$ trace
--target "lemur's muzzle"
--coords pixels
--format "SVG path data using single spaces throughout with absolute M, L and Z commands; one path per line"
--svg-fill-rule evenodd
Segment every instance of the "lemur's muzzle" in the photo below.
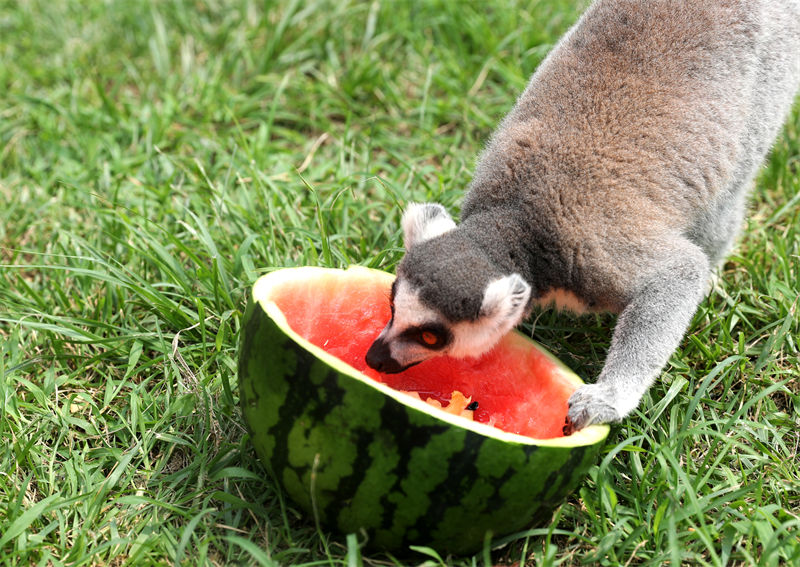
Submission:
M 367 365 L 379 372 L 386 373 L 400 373 L 411 365 L 403 366 L 391 356 L 390 344 L 379 337 L 372 344 L 367 353 L 365 358 Z

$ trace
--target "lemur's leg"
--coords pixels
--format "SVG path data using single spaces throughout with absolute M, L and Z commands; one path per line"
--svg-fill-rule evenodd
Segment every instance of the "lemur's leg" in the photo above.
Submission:
M 619 316 L 603 370 L 595 383 L 582 386 L 570 397 L 566 433 L 572 428 L 579 429 L 591 424 L 618 421 L 633 411 L 648 388 L 659 374 L 671 355 L 678 346 L 704 294 L 710 271 L 708 258 L 700 248 L 683 238 L 678 238 L 669 243 L 660 243 L 659 259 L 651 273 L 640 279 L 631 299 Z
M 752 174 L 733 184 L 724 192 L 720 194 L 704 213 L 699 214 L 694 224 L 690 227 L 687 235 L 688 239 L 699 246 L 706 254 L 712 269 L 719 267 L 732 249 L 743 226 L 748 194 L 748 190 L 752 185 Z

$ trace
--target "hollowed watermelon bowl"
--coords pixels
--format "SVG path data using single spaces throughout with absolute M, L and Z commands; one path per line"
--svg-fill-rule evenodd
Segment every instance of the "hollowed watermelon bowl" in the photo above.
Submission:
M 446 356 L 426 361 L 399 374 L 383 375 L 367 367 L 363 356 L 390 317 L 388 297 L 393 275 L 359 267 L 344 270 L 304 267 L 275 270 L 256 281 L 244 318 L 239 359 L 239 386 L 242 410 L 255 450 L 269 472 L 296 504 L 326 526 L 342 532 L 363 534 L 371 547 L 392 551 L 407 550 L 410 545 L 429 546 L 442 552 L 465 554 L 480 549 L 488 533 L 497 538 L 544 521 L 584 477 L 595 460 L 609 431 L 608 426 L 591 426 L 564 438 L 562 431 L 569 395 L 583 382 L 536 343 L 519 333 L 510 333 L 494 350 L 478 359 L 454 360 Z M 456 390 L 478 403 L 472 420 L 432 407 L 424 398 L 447 402 Z M 419 392 L 421 401 L 404 392 Z

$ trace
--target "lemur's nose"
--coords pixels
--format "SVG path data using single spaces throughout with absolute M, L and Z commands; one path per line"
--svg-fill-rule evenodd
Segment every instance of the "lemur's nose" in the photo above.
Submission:
M 401 371 L 405 368 L 399 364 L 396 360 L 392 358 L 390 348 L 388 343 L 379 338 L 374 341 L 367 353 L 365 357 L 367 365 L 379 372 L 388 373 L 396 373 Z

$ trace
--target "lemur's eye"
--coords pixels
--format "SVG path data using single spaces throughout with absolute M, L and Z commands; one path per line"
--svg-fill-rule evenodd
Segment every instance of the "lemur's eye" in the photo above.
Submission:
M 452 340 L 452 335 L 446 327 L 436 324 L 431 324 L 423 326 L 417 326 L 406 329 L 401 336 L 407 340 L 415 342 L 428 349 L 435 350 L 440 350 L 447 346 Z
M 421 341 L 430 346 L 435 345 L 439 341 L 439 337 L 434 333 L 430 331 L 423 331 L 420 335 Z
M 449 340 L 448 332 L 437 329 L 425 328 L 418 331 L 415 337 L 417 342 L 423 346 L 428 348 L 437 350 L 444 347 Z

